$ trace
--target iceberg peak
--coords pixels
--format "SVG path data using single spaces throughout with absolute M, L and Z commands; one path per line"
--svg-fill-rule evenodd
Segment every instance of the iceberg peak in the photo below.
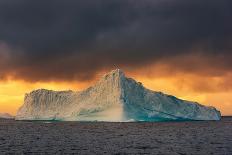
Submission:
M 108 73 L 103 76 L 104 79 L 111 78 L 116 78 L 114 79 L 118 78 L 125 77 L 125 76 L 124 72 L 120 69 L 114 69 L 116 70 L 112 70 L 112 71 Z

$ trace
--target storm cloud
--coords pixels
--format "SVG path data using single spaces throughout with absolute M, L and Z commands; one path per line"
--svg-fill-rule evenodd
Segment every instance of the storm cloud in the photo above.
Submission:
M 31 81 L 66 80 L 87 80 L 93 78 L 98 71 L 105 68 L 109 69 L 117 67 L 134 69 L 148 64 L 163 63 L 177 70 L 201 74 L 225 74 L 232 71 L 232 0 L 207 0 L 203 1 L 185 0 L 108 0 L 90 1 L 92 0 L 69 1 L 53 0 L 41 1 L 21 0 L 17 1 L 1 0 L 0 3 L 0 80 L 9 77 Z

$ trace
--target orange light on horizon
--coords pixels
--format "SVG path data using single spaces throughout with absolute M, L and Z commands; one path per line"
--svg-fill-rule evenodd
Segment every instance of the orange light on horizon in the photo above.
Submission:
M 208 92 L 203 90 L 198 86 L 195 88 L 193 81 L 198 82 L 198 78 L 194 76 L 186 76 L 184 79 L 182 75 L 179 75 L 168 77 L 142 76 L 128 72 L 127 76 L 132 77 L 138 81 L 143 83 L 145 87 L 155 91 L 161 91 L 167 94 L 170 94 L 182 99 L 196 101 L 202 104 L 209 106 L 213 106 L 220 110 L 223 115 L 232 115 L 232 91 L 219 92 L 211 91 Z M 52 90 L 82 90 L 94 84 L 97 79 L 87 82 L 39 82 L 33 83 L 27 82 L 20 80 L 16 80 L 0 81 L 0 112 L 7 112 L 14 115 L 16 114 L 18 108 L 23 104 L 24 94 L 32 91 L 33 90 L 42 88 Z M 213 86 L 209 88 L 213 89 L 218 85 Z M 217 84 L 218 79 L 215 79 L 215 84 Z

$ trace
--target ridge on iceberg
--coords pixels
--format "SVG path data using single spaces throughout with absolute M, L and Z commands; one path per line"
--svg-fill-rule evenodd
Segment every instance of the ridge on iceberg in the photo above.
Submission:
M 220 112 L 216 108 L 204 106 L 198 103 L 182 100 L 170 95 L 167 95 L 162 93 L 149 90 L 142 86 L 142 84 L 130 78 L 127 78 L 123 72 L 119 69 L 116 69 L 105 75 L 93 86 L 83 91 L 78 92 L 70 91 L 56 91 L 41 89 L 33 91 L 30 93 L 25 95 L 24 104 L 19 109 L 16 116 L 16 120 L 51 120 L 74 121 L 117 121 L 121 122 L 136 121 L 157 121 L 180 120 L 220 120 L 221 116 Z

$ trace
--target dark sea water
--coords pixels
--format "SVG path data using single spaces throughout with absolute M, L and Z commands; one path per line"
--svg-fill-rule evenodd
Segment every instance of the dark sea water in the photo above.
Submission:
M 223 117 L 222 121 L 202 121 L 180 122 L 167 122 L 147 123 L 143 122 L 137 123 L 118 123 L 90 122 L 41 122 L 19 121 L 0 119 L 0 154 L 168 154 L 175 155 L 194 154 L 205 155 L 209 154 L 228 155 L 232 155 L 232 117 Z

